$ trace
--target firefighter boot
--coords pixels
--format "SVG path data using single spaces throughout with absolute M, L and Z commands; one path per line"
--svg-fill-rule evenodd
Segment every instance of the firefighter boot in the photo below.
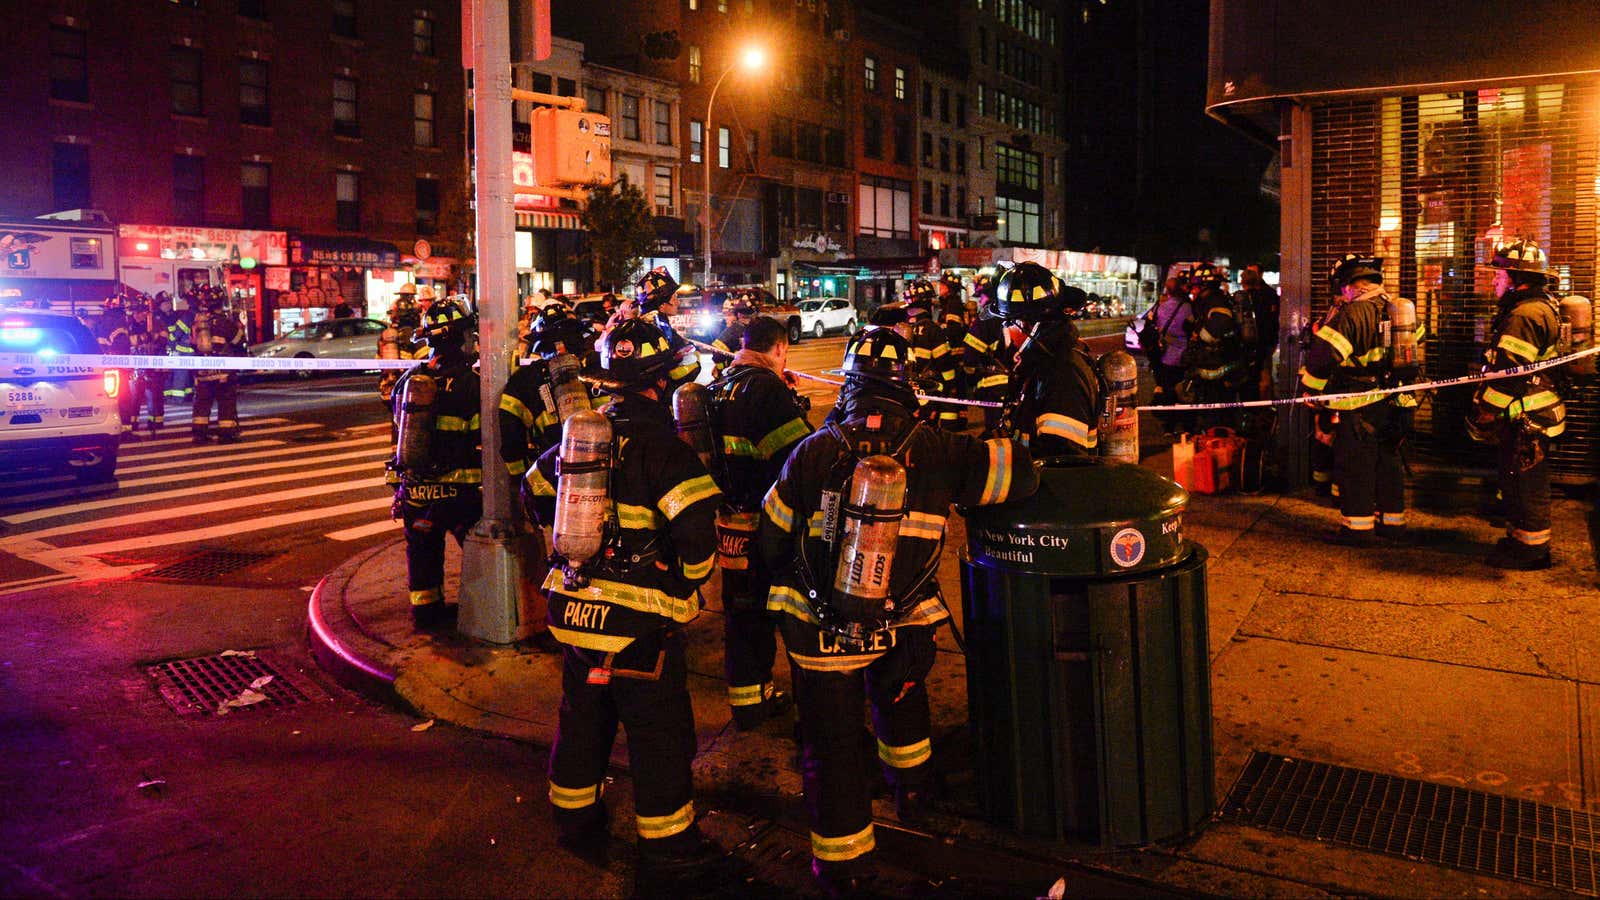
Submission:
M 851 866 L 847 867 L 827 865 L 813 858 L 812 871 L 814 882 L 827 898 L 863 898 L 880 896 L 876 891 L 876 873 L 868 866 Z
M 697 826 L 691 826 L 683 841 L 673 840 L 670 847 L 659 847 L 660 841 L 640 842 L 634 896 L 702 896 L 722 882 L 722 875 L 728 867 L 728 854 L 720 845 L 700 832 Z
M 198 425 L 191 428 L 191 439 L 193 444 L 201 445 L 207 444 L 209 440 L 207 427 Z
M 604 869 L 608 866 L 610 845 L 609 814 L 604 802 L 595 804 L 599 810 L 594 817 L 580 824 L 558 826 L 557 843 L 572 854 L 598 868 Z
M 1357 530 L 1342 525 L 1339 529 L 1325 532 L 1322 539 L 1329 543 L 1343 546 L 1358 547 L 1374 547 L 1377 543 L 1377 535 L 1374 529 Z
M 738 731 L 747 732 L 756 729 L 769 720 L 780 716 L 792 706 L 792 700 L 787 693 L 773 689 L 773 685 L 769 682 L 761 687 L 764 695 L 759 703 L 732 707 L 732 717 Z
M 447 604 L 442 601 L 435 601 L 429 603 L 413 605 L 411 611 L 414 627 L 418 630 L 433 630 L 445 628 L 455 621 L 458 606 L 454 604 Z
M 1507 544 L 1499 547 L 1487 559 L 1488 564 L 1496 568 L 1517 571 L 1531 571 L 1549 569 L 1553 563 L 1551 551 L 1548 543 L 1532 545 L 1513 540 Z

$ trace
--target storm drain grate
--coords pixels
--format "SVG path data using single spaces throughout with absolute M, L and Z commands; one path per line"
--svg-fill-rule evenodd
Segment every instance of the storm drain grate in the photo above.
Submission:
M 238 712 L 278 709 L 303 703 L 311 699 L 304 691 L 284 677 L 266 660 L 249 651 L 238 651 L 219 655 L 172 661 L 147 668 L 164 699 L 179 713 L 212 716 Z
M 1224 804 L 1222 816 L 1236 823 L 1592 896 L 1598 896 L 1596 851 L 1600 849 L 1600 817 L 1579 811 L 1471 790 L 1255 751 Z
M 277 554 L 245 551 L 206 550 L 139 574 L 139 578 L 174 581 L 201 581 L 214 580 L 247 568 L 261 561 L 272 558 Z

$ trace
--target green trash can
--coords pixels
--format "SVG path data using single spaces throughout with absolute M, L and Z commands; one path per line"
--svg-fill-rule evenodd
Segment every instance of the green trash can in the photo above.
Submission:
M 962 568 L 969 699 L 980 805 L 989 822 L 1032 836 L 1113 846 L 1140 845 L 1185 834 L 1204 822 L 1214 810 L 1213 763 L 1204 548 L 1183 539 L 1182 518 L 1188 494 L 1173 482 L 1135 464 L 1087 462 L 1041 469 L 1040 490 L 1028 500 L 970 510 Z

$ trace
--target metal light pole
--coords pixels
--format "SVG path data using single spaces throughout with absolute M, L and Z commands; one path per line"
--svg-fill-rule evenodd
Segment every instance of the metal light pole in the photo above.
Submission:
M 715 99 L 723 82 L 734 69 L 742 66 L 748 71 L 755 71 L 765 65 L 765 51 L 758 47 L 753 46 L 744 48 L 737 60 L 726 67 L 714 84 L 708 99 L 705 121 L 705 131 L 702 137 L 703 175 L 703 199 L 701 212 L 704 258 L 701 285 L 702 291 L 711 283 L 712 263 L 711 163 L 712 153 L 712 137 L 715 132 L 712 117 Z M 716 146 L 720 152 L 720 143 Z
M 492 643 L 508 644 L 517 639 L 522 561 L 516 551 L 517 519 L 512 515 L 510 481 L 499 455 L 498 402 L 510 370 L 515 334 L 514 190 L 511 172 L 512 150 L 512 96 L 509 7 L 505 0 L 467 0 L 465 12 L 472 28 L 476 235 L 481 393 L 480 414 L 482 448 L 483 514 L 466 539 L 463 554 L 459 629 L 462 634 Z

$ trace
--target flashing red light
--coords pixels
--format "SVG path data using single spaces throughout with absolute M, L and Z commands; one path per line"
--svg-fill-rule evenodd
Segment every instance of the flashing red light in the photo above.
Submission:
M 103 384 L 107 398 L 116 398 L 120 391 L 121 381 L 120 372 L 115 369 L 108 369 L 103 372 Z

